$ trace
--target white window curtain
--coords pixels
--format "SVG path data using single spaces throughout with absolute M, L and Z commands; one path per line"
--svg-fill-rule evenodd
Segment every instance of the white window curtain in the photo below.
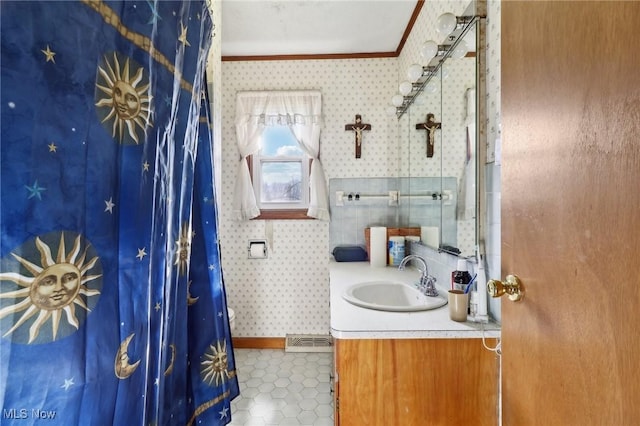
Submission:
M 237 93 L 235 123 L 238 148 L 240 154 L 234 198 L 233 213 L 236 220 L 248 220 L 258 216 L 260 212 L 256 202 L 246 157 L 255 154 L 260 150 L 259 141 L 265 125 L 282 124 L 288 125 L 301 147 L 312 159 L 310 175 L 310 201 L 307 216 L 322 220 L 329 220 L 328 193 L 323 168 L 319 159 L 321 119 L 321 93 L 317 91 L 253 91 Z

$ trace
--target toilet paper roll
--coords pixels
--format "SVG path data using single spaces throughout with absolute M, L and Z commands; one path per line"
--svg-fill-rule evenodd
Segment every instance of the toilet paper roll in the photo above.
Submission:
M 370 265 L 374 267 L 385 267 L 387 263 L 387 227 L 371 227 L 370 230 L 370 254 L 369 252 Z
M 262 242 L 254 242 L 250 243 L 250 249 L 249 258 L 256 259 L 266 258 L 266 243 Z
M 438 248 L 439 246 L 439 228 L 431 226 L 422 226 L 421 229 L 421 239 L 422 243 L 426 245 L 431 247 Z

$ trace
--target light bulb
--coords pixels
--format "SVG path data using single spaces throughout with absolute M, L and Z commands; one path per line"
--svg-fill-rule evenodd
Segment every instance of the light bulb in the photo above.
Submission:
M 416 63 L 409 66 L 407 74 L 408 77 L 411 82 L 415 82 L 422 77 L 423 71 L 422 65 Z
M 450 72 L 449 67 L 444 65 L 441 68 L 441 78 L 442 80 L 446 80 L 449 76 Z
M 450 57 L 453 59 L 460 59 L 464 57 L 467 53 L 468 49 L 466 44 L 464 40 L 460 40 L 460 41 L 456 47 L 455 47 L 451 53 Z
M 388 116 L 392 116 L 396 114 L 396 107 L 391 105 L 386 108 L 386 113 Z
M 430 82 L 426 85 L 425 90 L 428 94 L 429 93 L 433 94 L 438 92 L 439 83 L 436 78 L 429 81 Z
M 436 24 L 436 31 L 441 35 L 446 37 L 455 29 L 457 22 L 456 16 L 451 13 L 444 13 L 438 17 Z
M 431 40 L 427 40 L 429 41 L 424 42 L 421 48 L 421 53 L 422 57 L 428 61 L 430 60 L 437 54 L 438 50 L 438 45 L 435 41 Z
M 397 94 L 393 96 L 391 101 L 392 103 L 395 107 L 399 107 L 403 105 L 404 99 L 402 95 L 398 94 Z
M 413 87 L 410 81 L 405 81 L 399 84 L 399 92 L 404 96 L 410 95 L 408 94 L 412 92 Z

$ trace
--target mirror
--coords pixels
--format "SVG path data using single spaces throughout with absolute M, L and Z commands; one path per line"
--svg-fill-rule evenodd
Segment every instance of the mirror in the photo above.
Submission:
M 477 242 L 477 204 L 476 200 L 477 162 L 477 131 L 476 96 L 478 83 L 476 53 L 477 40 L 476 19 L 463 32 L 458 48 L 466 45 L 467 55 L 457 58 L 454 52 L 446 57 L 435 73 L 399 119 L 401 138 L 406 136 L 407 151 L 406 156 L 410 178 L 409 203 L 414 207 L 419 204 L 421 209 L 411 208 L 410 223 L 438 228 L 439 241 L 428 245 L 466 257 L 474 255 Z M 427 114 L 433 114 L 434 121 L 439 124 L 435 134 L 433 157 L 427 157 L 428 130 L 419 124 L 427 123 Z
M 462 42 L 467 46 L 471 46 L 470 53 L 460 59 L 448 58 L 443 65 L 442 71 L 445 76 L 442 80 L 442 145 L 443 149 L 442 162 L 443 187 L 454 192 L 451 200 L 443 199 L 442 230 L 442 243 L 447 246 L 456 247 L 460 250 L 462 256 L 470 256 L 474 254 L 476 243 L 476 154 L 477 149 L 476 124 L 476 57 L 475 53 L 476 33 L 473 28 L 463 36 Z
M 433 131 L 427 128 L 427 117 L 436 122 L 440 122 L 442 114 L 442 107 L 439 75 L 435 75 L 405 114 L 407 118 L 408 152 L 409 187 L 406 193 L 410 194 L 407 203 L 410 207 L 410 223 L 414 226 L 427 227 L 426 235 L 423 235 L 423 243 L 438 249 L 442 241 L 441 228 L 443 207 L 442 202 L 442 156 L 441 129 Z

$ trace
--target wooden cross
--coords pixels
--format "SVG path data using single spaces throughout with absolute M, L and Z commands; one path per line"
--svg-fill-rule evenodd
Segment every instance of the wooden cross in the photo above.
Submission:
M 441 129 L 441 122 L 435 122 L 435 117 L 433 113 L 428 113 L 426 117 L 426 122 L 416 124 L 416 129 L 421 130 L 427 130 L 427 157 L 431 158 L 434 154 L 435 134 L 435 130 Z
M 355 158 L 361 158 L 362 130 L 371 130 L 372 126 L 370 124 L 366 124 L 362 123 L 361 115 L 357 114 L 355 116 L 355 123 L 351 124 L 345 124 L 345 131 L 355 131 Z

